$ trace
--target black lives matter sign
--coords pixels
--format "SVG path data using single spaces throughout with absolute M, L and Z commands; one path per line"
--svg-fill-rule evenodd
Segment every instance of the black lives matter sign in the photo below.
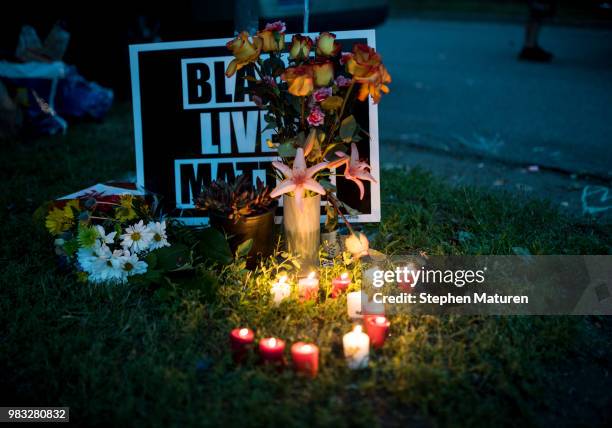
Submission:
M 265 143 L 273 134 L 274 130 L 266 130 L 265 111 L 258 109 L 245 92 L 247 68 L 243 68 L 230 78 L 225 77 L 225 70 L 232 58 L 226 47 L 227 39 L 130 45 L 130 53 L 137 176 L 137 184 L 145 189 L 162 195 L 164 212 L 183 219 L 187 224 L 201 224 L 208 220 L 194 207 L 194 198 L 203 186 L 215 179 L 233 180 L 236 175 L 246 174 L 255 181 L 258 177 L 274 188 L 276 181 L 271 162 L 277 159 L 277 153 Z M 366 194 L 363 200 L 359 200 L 359 192 L 353 183 L 338 176 L 336 183 L 339 198 L 360 213 L 352 219 L 358 222 L 380 221 L 380 192 L 378 184 L 366 183 Z M 359 142 L 360 156 L 370 160 L 373 176 L 379 179 L 377 106 L 370 102 L 357 104 L 353 113 L 371 138 Z M 353 43 L 365 43 L 375 46 L 373 30 L 336 32 L 344 51 L 351 51 Z

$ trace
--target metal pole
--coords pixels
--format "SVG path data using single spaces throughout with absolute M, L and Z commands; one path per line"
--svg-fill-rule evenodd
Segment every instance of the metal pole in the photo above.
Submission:
M 304 30 L 303 28 L 304 33 L 308 33 L 309 21 L 309 0 L 304 0 L 304 17 L 303 24 Z

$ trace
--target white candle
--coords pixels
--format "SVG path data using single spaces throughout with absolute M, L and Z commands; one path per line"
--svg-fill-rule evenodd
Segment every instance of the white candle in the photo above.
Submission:
M 273 297 L 273 301 L 275 305 L 279 305 L 281 301 L 290 296 L 291 292 L 291 288 L 287 281 L 287 277 L 288 276 L 284 275 L 279 278 L 277 282 L 272 285 L 271 289 L 271 293 Z
M 347 294 L 347 312 L 349 317 L 353 319 L 362 318 L 362 303 L 366 306 L 368 298 L 366 294 L 360 291 L 355 291 Z
M 316 274 L 313 270 L 307 277 L 299 279 L 298 284 L 298 290 L 299 294 L 302 299 L 307 299 L 316 298 L 319 288 L 319 280 L 316 276 Z
M 353 330 L 343 336 L 343 344 L 345 357 L 349 368 L 352 369 L 359 369 L 367 367 L 369 358 L 369 350 L 370 340 L 368 335 L 362 332 L 362 326 L 358 325 L 353 328 Z

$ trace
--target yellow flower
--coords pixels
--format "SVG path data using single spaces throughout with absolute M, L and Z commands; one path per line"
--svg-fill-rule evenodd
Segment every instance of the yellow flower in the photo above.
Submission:
M 316 54 L 320 56 L 333 56 L 337 55 L 341 48 L 341 44 L 336 41 L 336 35 L 332 33 L 326 32 L 322 32 L 316 40 Z
M 311 38 L 307 36 L 302 36 L 301 34 L 297 34 L 292 37 L 292 40 L 289 52 L 289 58 L 294 59 L 302 60 L 308 58 L 313 42 Z
M 122 222 L 126 221 L 131 220 L 137 217 L 137 214 L 134 208 L 133 203 L 133 195 L 127 194 L 121 196 L 119 202 L 120 206 L 115 211 L 115 216 L 118 220 Z
M 296 96 L 307 96 L 312 92 L 314 87 L 312 67 L 307 65 L 287 68 L 281 76 L 281 79 L 287 81 L 289 86 L 288 89 L 289 93 Z
M 391 82 L 391 78 L 386 68 L 382 63 L 380 55 L 372 48 L 363 44 L 356 44 L 352 53 L 346 63 L 347 71 L 352 74 L 355 81 L 361 83 L 361 85 L 358 97 L 360 101 L 364 101 L 368 95 L 371 95 L 375 104 L 379 103 L 382 93 L 388 93 L 389 89 L 386 84 Z
M 248 64 L 256 61 L 260 55 L 263 43 L 262 39 L 258 37 L 253 37 L 251 43 L 248 32 L 243 31 L 234 39 L 227 43 L 227 48 L 231 51 L 235 58 L 230 63 L 226 71 L 226 76 L 231 77 L 238 70 Z
M 279 51 L 284 49 L 285 45 L 285 40 L 284 34 L 276 31 L 270 30 L 264 30 L 257 33 L 257 37 L 261 39 L 263 44 L 261 49 L 265 52 Z
M 58 235 L 70 229 L 75 223 L 73 208 L 79 210 L 79 204 L 78 200 L 71 200 L 62 208 L 54 207 L 49 213 L 46 218 L 45 225 L 46 227 L 52 235 Z
M 334 78 L 334 71 L 333 64 L 327 60 L 326 62 L 313 64 L 313 71 L 315 82 L 316 87 L 328 86 Z

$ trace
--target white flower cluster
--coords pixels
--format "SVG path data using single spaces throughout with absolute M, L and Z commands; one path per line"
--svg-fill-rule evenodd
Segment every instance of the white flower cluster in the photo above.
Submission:
M 77 253 L 77 260 L 82 270 L 88 274 L 89 281 L 93 283 L 126 283 L 129 276 L 147 273 L 147 263 L 139 258 L 143 256 L 150 251 L 170 245 L 167 238 L 165 221 L 159 222 L 152 222 L 145 225 L 142 220 L 137 223 L 126 228 L 124 234 L 120 235 L 120 248 L 114 249 L 117 231 L 107 233 L 102 226 L 96 225 L 97 237 L 94 245 L 88 248 L 80 248 Z

